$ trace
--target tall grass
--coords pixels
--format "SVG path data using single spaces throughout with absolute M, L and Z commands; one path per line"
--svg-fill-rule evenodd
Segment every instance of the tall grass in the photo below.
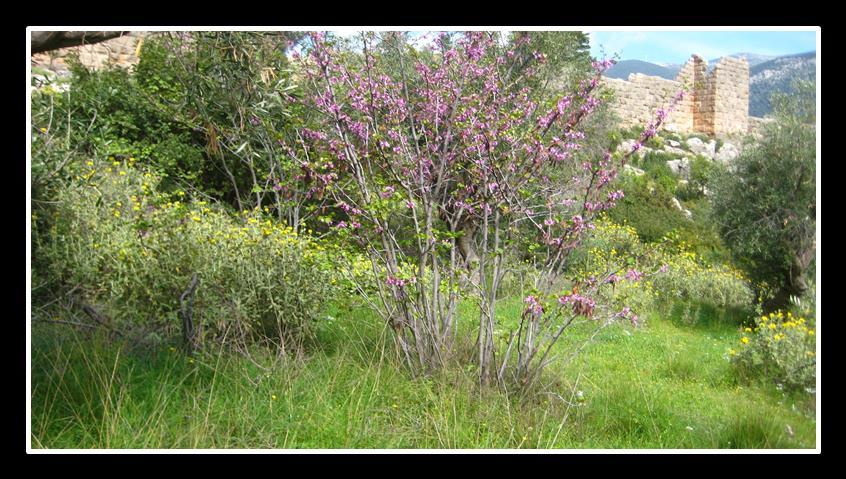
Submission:
M 814 413 L 802 405 L 808 399 L 737 382 L 723 354 L 736 338 L 734 326 L 714 320 L 708 327 L 688 328 L 654 314 L 641 329 L 607 328 L 579 358 L 550 371 L 542 391 L 522 405 L 499 391 L 478 388 L 474 372 L 453 367 L 427 378 L 411 379 L 397 361 L 388 329 L 364 309 L 335 308 L 319 330 L 321 348 L 300 359 L 279 357 L 269 349 L 255 348 L 249 357 L 214 350 L 190 359 L 175 349 L 140 350 L 96 336 L 85 336 L 50 325 L 33 331 L 32 447 L 37 448 L 675 448 L 813 448 L 815 443 Z M 519 309 L 519 299 L 501 309 L 506 316 Z M 579 339 L 561 344 L 565 349 Z M 574 337 L 588 332 L 575 330 Z

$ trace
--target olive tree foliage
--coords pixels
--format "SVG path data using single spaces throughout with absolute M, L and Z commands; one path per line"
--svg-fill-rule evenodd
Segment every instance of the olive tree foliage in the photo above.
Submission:
M 314 179 L 303 171 L 300 145 L 303 140 L 296 132 L 309 123 L 308 113 L 289 100 L 295 89 L 296 78 L 286 54 L 304 35 L 296 32 L 192 32 L 163 34 L 147 44 L 137 71 L 138 81 L 153 93 L 150 99 L 171 113 L 175 121 L 188 125 L 200 136 L 208 162 L 217 170 L 205 178 L 222 198 L 240 210 L 266 208 L 298 231 L 304 220 L 316 214 L 318 204 L 322 203 L 311 184 Z
M 719 223 L 722 236 L 738 262 L 758 284 L 760 293 L 766 300 L 768 308 L 775 309 L 786 306 L 791 296 L 800 297 L 808 290 L 816 248 L 816 135 L 815 92 L 813 82 L 799 82 L 793 95 L 774 94 L 775 121 L 766 127 L 760 140 L 744 151 L 727 170 L 718 172 L 713 179 L 713 213 Z

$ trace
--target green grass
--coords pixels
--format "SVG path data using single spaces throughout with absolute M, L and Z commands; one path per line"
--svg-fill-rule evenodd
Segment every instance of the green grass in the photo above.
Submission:
M 193 360 L 166 347 L 155 351 L 134 350 L 125 345 L 66 332 L 33 330 L 32 444 L 34 448 L 795 448 L 815 448 L 815 421 L 809 396 L 790 396 L 765 385 L 738 383 L 724 355 L 737 340 L 736 328 L 708 309 L 694 326 L 684 323 L 682 309 L 671 309 L 665 319 L 654 313 L 637 331 L 623 326 L 605 329 L 577 359 L 568 364 L 558 363 L 547 372 L 544 392 L 522 405 L 495 390 L 479 390 L 471 371 L 452 368 L 428 378 L 412 379 L 397 365 L 390 336 L 372 314 L 349 307 L 331 311 L 332 319 L 320 327 L 320 348 L 299 359 L 281 358 L 258 348 L 251 359 L 231 354 L 209 353 Z M 507 324 L 520 314 L 520 300 L 510 300 L 498 310 Z M 562 352 L 586 336 L 587 330 L 575 330 L 561 346 Z M 473 321 L 469 306 L 461 314 L 466 325 Z

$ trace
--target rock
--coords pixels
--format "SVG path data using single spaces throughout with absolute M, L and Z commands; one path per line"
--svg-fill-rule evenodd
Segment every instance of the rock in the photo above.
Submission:
M 667 153 L 675 155 L 684 156 L 688 155 L 688 152 L 680 148 L 675 147 L 667 145 L 665 145 L 663 151 Z
M 722 146 L 715 156 L 714 159 L 723 163 L 727 163 L 733 160 L 739 156 L 739 150 L 734 144 L 726 142 Z
M 628 139 L 624 140 L 617 147 L 616 151 L 624 153 L 631 151 L 632 147 L 635 142 L 635 140 Z
M 683 178 L 688 179 L 690 176 L 690 161 L 686 158 L 668 161 L 666 162 L 672 173 Z
M 716 151 L 716 140 L 710 140 L 706 145 L 707 152 L 706 156 L 707 156 L 712 159 L 714 159 Z
M 685 142 L 687 146 L 692 152 L 697 153 L 701 152 L 705 150 L 705 144 L 701 139 L 694 137 L 688 138 Z
M 711 140 L 708 144 L 704 143 L 700 138 L 693 137 L 686 140 L 686 143 L 691 152 L 708 157 L 708 158 L 713 159 L 715 154 L 716 140 Z
M 631 139 L 627 139 L 622 142 L 617 148 L 617 152 L 621 152 L 624 154 L 631 152 L 637 140 Z M 642 156 L 647 153 L 652 151 L 652 149 L 645 146 L 642 146 L 634 153 L 638 156 Z
M 635 176 L 641 176 L 645 174 L 645 171 L 635 167 L 628 164 L 626 164 L 623 168 L 623 173 L 626 174 L 631 174 Z
M 673 140 L 668 140 L 669 147 L 670 146 L 675 148 L 679 148 L 681 146 L 680 142 Z
M 672 202 L 674 206 L 678 209 L 683 212 L 688 219 L 692 218 L 692 212 L 691 212 L 683 207 L 677 198 L 673 197 Z

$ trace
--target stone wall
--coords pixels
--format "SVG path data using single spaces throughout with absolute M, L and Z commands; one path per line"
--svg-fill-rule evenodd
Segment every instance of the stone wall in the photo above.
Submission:
M 68 67 L 66 61 L 68 55 L 75 52 L 79 54 L 80 63 L 89 68 L 99 69 L 107 65 L 115 65 L 126 68 L 130 68 L 138 63 L 140 51 L 143 40 L 148 34 L 147 32 L 131 32 L 126 35 L 94 44 L 65 48 L 31 55 L 31 65 L 53 71 L 61 75 L 68 72 Z
M 605 78 L 603 83 L 614 90 L 616 98 L 613 108 L 625 126 L 643 125 L 652 120 L 658 108 L 666 108 L 671 102 L 673 95 L 683 88 L 687 93 L 684 99 L 668 117 L 664 127 L 668 130 L 683 133 L 703 133 L 713 136 L 720 136 L 747 133 L 749 126 L 748 114 L 749 92 L 749 67 L 745 59 L 723 58 L 719 60 L 712 71 L 708 73 L 707 62 L 694 54 L 683 67 L 675 80 L 633 73 L 627 80 Z
M 749 67 L 746 59 L 737 59 L 725 56 L 718 61 L 709 79 L 713 84 L 713 112 L 714 116 L 713 125 L 714 134 L 734 134 L 748 132 L 749 86 Z

